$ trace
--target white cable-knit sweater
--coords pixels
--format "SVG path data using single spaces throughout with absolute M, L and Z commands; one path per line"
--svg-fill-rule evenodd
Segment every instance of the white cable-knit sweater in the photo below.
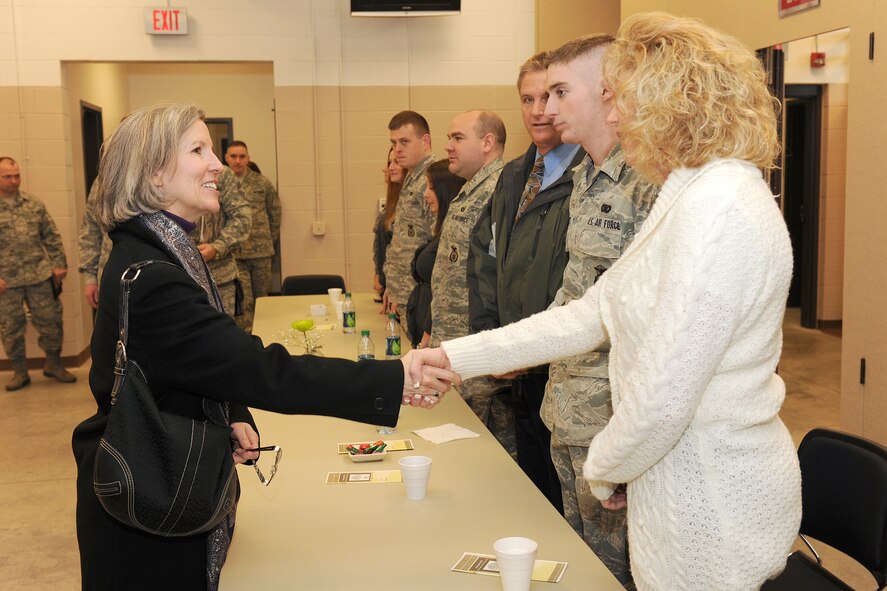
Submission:
M 607 498 L 614 483 L 628 482 L 629 539 L 633 574 L 639 590 L 752 590 L 783 568 L 801 520 L 800 471 L 792 439 L 777 414 L 786 394 L 782 380 L 774 373 L 782 347 L 781 326 L 792 267 L 788 234 L 777 205 L 755 166 L 736 160 L 717 160 L 699 169 L 677 169 L 669 175 L 646 222 L 626 252 L 583 298 L 503 328 L 442 344 L 454 368 L 463 378 L 529 367 L 594 348 L 607 335 L 611 341 L 610 368 L 614 414 L 607 427 L 593 440 L 584 472 L 597 496 Z

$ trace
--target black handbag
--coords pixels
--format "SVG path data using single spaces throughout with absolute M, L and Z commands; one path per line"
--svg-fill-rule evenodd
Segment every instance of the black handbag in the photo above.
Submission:
M 134 360 L 127 357 L 128 314 L 130 287 L 145 266 L 156 263 L 174 265 L 160 261 L 145 261 L 131 265 L 121 278 L 119 325 L 120 329 L 116 350 L 115 379 L 111 397 L 111 409 L 106 427 L 97 452 L 94 467 L 94 488 L 99 502 L 112 517 L 126 525 L 164 537 L 188 536 L 210 531 L 235 507 L 238 484 L 232 453 L 231 431 L 223 404 L 203 397 L 202 404 L 208 420 L 202 421 L 159 410 L 141 368 Z

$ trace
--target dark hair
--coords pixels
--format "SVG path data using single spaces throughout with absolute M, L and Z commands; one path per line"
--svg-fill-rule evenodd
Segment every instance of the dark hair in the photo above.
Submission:
M 440 236 L 442 226 L 451 202 L 455 199 L 465 182 L 467 182 L 449 171 L 449 163 L 448 159 L 442 159 L 431 164 L 426 171 L 428 181 L 437 197 L 438 201 L 438 211 L 434 229 L 434 237 Z
M 417 137 L 430 134 L 430 128 L 426 119 L 418 113 L 413 111 L 401 111 L 392 117 L 388 125 L 389 132 L 402 128 L 406 125 L 412 125 Z
M 392 182 L 389 177 L 387 184 L 386 193 L 386 201 L 384 222 L 387 228 L 393 221 L 400 192 L 403 186 L 403 179 L 399 182 Z M 388 157 L 390 159 L 393 149 L 393 145 L 389 150 Z M 386 169 L 390 166 L 390 162 L 386 159 Z M 402 168 L 402 175 L 406 175 Z
M 247 165 L 247 167 L 257 173 L 261 174 L 261 170 L 257 164 L 253 161 L 251 159 Z
M 248 148 L 246 143 L 240 140 L 235 140 L 230 142 L 227 149 L 229 149 L 235 147 L 243 147 L 248 153 Z

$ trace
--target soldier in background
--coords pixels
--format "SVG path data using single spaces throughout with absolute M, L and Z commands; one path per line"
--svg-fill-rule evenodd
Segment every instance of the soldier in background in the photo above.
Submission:
M 5 387 L 7 391 L 19 390 L 30 383 L 26 362 L 25 341 L 26 318 L 23 306 L 27 302 L 33 324 L 39 333 L 38 344 L 46 352 L 46 363 L 42 373 L 61 382 L 74 382 L 77 378 L 62 367 L 60 357 L 63 340 L 62 304 L 58 298 L 67 270 L 66 260 L 61 238 L 55 225 L 41 201 L 20 191 L 21 178 L 19 165 L 11 157 L 0 157 L 0 250 L 5 254 L 0 259 L 0 332 L 4 349 L 13 366 L 14 375 Z
M 233 179 L 224 171 L 219 180 L 223 183 L 223 191 L 232 190 L 240 191 L 252 210 L 252 220 L 248 239 L 237 246 L 232 253 L 237 262 L 239 275 L 244 289 L 244 312 L 238 324 L 247 331 L 251 330 L 256 298 L 267 296 L 272 284 L 272 258 L 275 252 L 275 245 L 279 239 L 281 220 L 281 207 L 278 193 L 271 181 L 264 176 L 251 170 L 249 166 L 249 155 L 247 145 L 242 141 L 236 140 L 230 143 L 225 155 L 225 160 L 233 174 Z
M 403 111 L 394 115 L 388 125 L 393 153 L 397 164 L 404 169 L 405 175 L 395 210 L 393 234 L 387 249 L 383 268 L 386 281 L 386 288 L 383 298 L 383 312 L 386 308 L 396 313 L 400 311 L 402 325 L 407 326 L 406 314 L 407 303 L 416 283 L 411 273 L 411 263 L 417 249 L 431 240 L 434 217 L 424 199 L 427 183 L 426 170 L 435 159 L 431 149 L 430 130 L 425 117 L 413 111 Z
M 218 212 L 205 214 L 197 220 L 196 227 L 191 233 L 217 287 L 222 301 L 224 311 L 236 321 L 243 316 L 243 307 L 244 291 L 239 275 L 237 262 L 230 252 L 249 237 L 252 215 L 252 209 L 238 189 L 234 188 L 227 190 L 224 183 L 234 183 L 234 173 L 229 169 L 225 169 L 219 180 L 220 194 L 219 198 L 220 206 Z
M 443 223 L 431 281 L 432 300 L 431 305 L 432 326 L 431 335 L 431 346 L 436 348 L 442 342 L 470 334 L 467 271 L 468 253 L 471 234 L 482 212 L 487 206 L 504 165 L 502 157 L 506 139 L 505 125 L 497 114 L 485 111 L 469 111 L 455 116 L 449 128 L 447 150 L 450 172 L 467 181 L 450 205 Z M 456 388 L 475 413 L 512 456 L 516 456 L 514 435 L 513 412 L 507 401 L 508 382 L 485 376 L 465 381 Z
M 586 153 L 578 145 L 562 143 L 561 136 L 544 113 L 548 98 L 545 60 L 547 52 L 531 56 L 520 68 L 517 82 L 523 122 L 532 142 L 525 153 L 505 165 L 489 205 L 484 211 L 474 231 L 468 262 L 469 301 L 472 333 L 507 325 L 544 310 L 551 304 L 562 283 L 567 257 L 565 244 L 569 218 L 569 199 L 572 189 L 573 168 L 579 165 Z M 550 434 L 539 413 L 548 377 L 549 365 L 544 365 L 519 372 L 512 379 L 512 396 L 518 464 L 560 513 L 564 513 L 560 481 L 551 459 Z
M 94 184 L 88 195 L 86 209 L 79 229 L 78 244 L 79 272 L 84 285 L 84 296 L 91 307 L 97 310 L 98 302 L 98 288 L 101 278 L 101 273 L 111 251 L 112 242 L 96 221 L 93 211 L 95 197 Z
M 600 59 L 613 38 L 608 35 L 590 35 L 569 42 L 550 53 L 547 59 L 547 87 L 549 97 L 545 111 L 565 142 L 580 143 L 587 154 L 575 171 L 569 206 L 570 218 L 566 241 L 569 258 L 564 272 L 563 285 L 555 296 L 555 305 L 563 305 L 582 296 L 627 248 L 647 216 L 658 191 L 625 163 L 614 128 L 605 121 L 612 107 L 612 90 L 604 88 Z M 628 562 L 625 510 L 606 510 L 593 495 L 582 473 L 592 438 L 604 428 L 612 415 L 607 345 L 599 350 L 550 363 L 549 377 L 541 409 L 541 416 L 551 432 L 552 459 L 561 481 L 565 518 L 626 588 L 634 589 Z

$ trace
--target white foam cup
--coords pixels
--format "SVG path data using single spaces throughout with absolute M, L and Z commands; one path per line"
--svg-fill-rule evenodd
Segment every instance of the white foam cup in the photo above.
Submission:
M 405 486 L 407 498 L 411 500 L 421 500 L 426 497 L 427 487 L 432 461 L 430 457 L 413 455 L 399 459 L 399 463 L 402 475 L 402 480 Z
M 534 540 L 523 537 L 506 537 L 495 541 L 494 550 L 497 560 L 503 591 L 529 591 L 538 545 Z
M 331 303 L 334 306 L 341 300 L 342 290 L 341 288 L 329 288 L 328 291 Z

